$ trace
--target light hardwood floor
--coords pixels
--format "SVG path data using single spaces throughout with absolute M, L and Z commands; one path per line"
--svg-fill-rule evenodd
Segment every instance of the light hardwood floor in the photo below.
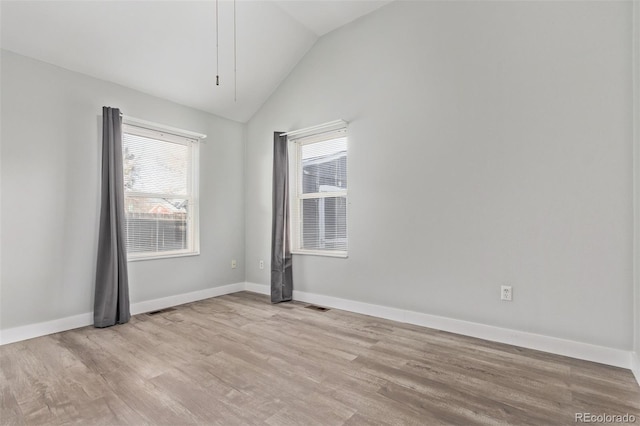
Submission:
M 633 414 L 640 425 L 640 389 L 630 371 L 342 311 L 316 312 L 299 303 L 271 305 L 265 296 L 243 292 L 180 306 L 176 310 L 162 314 L 134 316 L 128 324 L 102 329 L 82 328 L 0 347 L 1 424 L 181 424 L 355 425 L 502 424 L 573 424 L 576 411 L 598 414 Z

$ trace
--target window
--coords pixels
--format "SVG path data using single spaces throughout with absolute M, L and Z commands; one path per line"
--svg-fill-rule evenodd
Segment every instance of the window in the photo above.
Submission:
M 198 193 L 197 170 L 199 145 L 197 139 L 174 135 L 166 132 L 125 124 L 123 128 L 123 169 L 124 173 L 126 241 L 129 260 L 146 259 L 184 255 L 194 255 L 199 253 L 198 223 Z
M 326 132 L 316 135 L 291 139 L 295 152 L 291 176 L 294 196 L 292 202 L 292 241 L 294 253 L 315 254 L 346 257 L 348 245 L 347 230 L 347 140 L 346 127 L 337 130 Z

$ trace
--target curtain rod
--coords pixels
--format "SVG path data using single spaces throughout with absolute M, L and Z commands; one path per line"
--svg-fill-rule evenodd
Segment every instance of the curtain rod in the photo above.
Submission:
M 348 126 L 348 122 L 341 120 L 336 120 L 318 125 L 305 128 L 283 133 L 280 134 L 280 136 L 293 136 L 303 134 L 310 133 L 314 131 L 329 130 L 336 130 L 340 128 Z
M 179 136 L 194 139 L 201 141 L 207 137 L 208 135 L 177 128 L 161 124 L 139 119 L 125 115 L 122 115 L 123 123 L 139 127 L 147 128 L 153 130 L 159 130 Z

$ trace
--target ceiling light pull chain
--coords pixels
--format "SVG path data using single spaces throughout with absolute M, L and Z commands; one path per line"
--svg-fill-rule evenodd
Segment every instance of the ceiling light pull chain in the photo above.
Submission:
M 215 4 L 216 6 L 216 86 L 219 86 L 219 21 L 218 4 L 218 0 L 216 0 Z
M 237 102 L 237 46 L 236 23 L 236 0 L 233 1 L 234 11 L 234 66 L 234 102 Z

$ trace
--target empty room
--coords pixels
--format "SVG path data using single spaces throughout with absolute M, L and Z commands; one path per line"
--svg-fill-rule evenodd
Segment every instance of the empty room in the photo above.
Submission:
M 0 1 L 0 425 L 8 425 L 510 425 L 640 424 L 640 1 L 398 0 Z

